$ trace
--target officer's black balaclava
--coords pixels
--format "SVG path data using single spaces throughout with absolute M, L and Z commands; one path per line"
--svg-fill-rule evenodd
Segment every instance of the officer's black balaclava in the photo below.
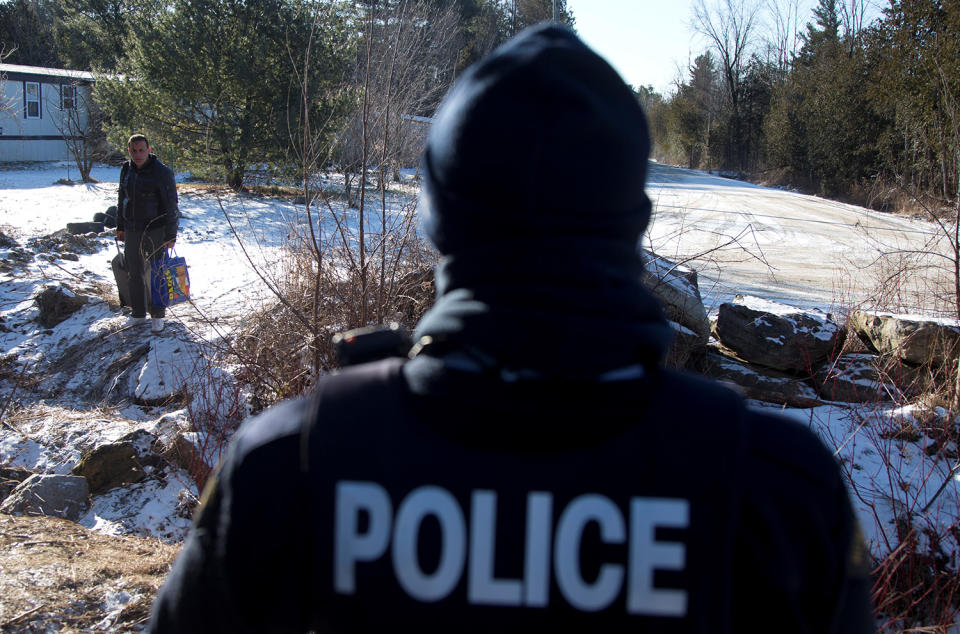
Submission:
M 592 236 L 635 244 L 649 221 L 650 203 L 644 192 L 649 143 L 646 120 L 636 98 L 612 67 L 565 28 L 541 25 L 525 31 L 466 72 L 445 99 L 432 124 L 424 159 L 426 203 L 424 229 L 443 255 L 507 239 L 537 239 L 552 236 Z
M 636 243 L 649 220 L 651 205 L 644 191 L 649 141 L 645 117 L 633 93 L 612 68 L 566 28 L 544 25 L 529 28 L 464 73 L 440 106 L 431 128 L 424 157 L 423 228 L 444 257 L 437 271 L 438 299 L 415 333 L 431 355 L 456 351 L 479 360 L 506 376 L 584 378 L 640 363 L 648 365 L 661 357 L 671 337 L 656 300 L 640 285 L 641 262 Z

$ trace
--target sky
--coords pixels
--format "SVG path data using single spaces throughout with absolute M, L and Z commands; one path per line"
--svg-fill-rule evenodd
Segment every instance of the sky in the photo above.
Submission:
M 649 0 L 567 0 L 567 6 L 575 18 L 575 27 L 583 40 L 611 63 L 626 81 L 635 87 L 651 85 L 662 94 L 671 93 L 677 77 L 686 77 L 685 70 L 693 59 L 707 48 L 707 41 L 693 28 L 693 7 L 696 0 L 669 0 L 665 2 Z M 817 4 L 817 0 L 796 0 L 799 7 L 799 31 L 812 19 L 812 8 Z M 875 0 L 868 0 L 868 13 L 874 17 L 879 15 Z M 757 37 L 762 39 L 765 29 L 761 22 Z M 768 20 L 768 14 L 761 13 L 762 20 Z M 715 6 L 711 0 L 707 0 L 708 6 Z
M 611 63 L 628 83 L 634 86 L 651 85 L 659 92 L 668 93 L 676 77 L 687 67 L 689 51 L 694 48 L 694 57 L 704 46 L 701 37 L 695 34 L 691 25 L 693 0 L 670 0 L 666 2 L 653 2 L 649 0 L 567 0 L 567 6 L 576 18 L 575 27 L 583 40 Z

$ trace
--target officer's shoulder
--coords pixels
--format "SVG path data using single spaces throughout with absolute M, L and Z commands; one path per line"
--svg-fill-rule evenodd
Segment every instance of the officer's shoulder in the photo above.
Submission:
M 718 381 L 691 372 L 665 368 L 660 368 L 660 377 L 665 389 L 696 393 L 705 398 L 715 398 L 743 402 L 743 398 L 731 388 Z
M 265 447 L 298 439 L 303 422 L 312 412 L 311 399 L 307 397 L 296 397 L 281 402 L 249 418 L 242 423 L 236 435 L 234 452 L 245 455 Z
M 371 388 L 378 384 L 383 385 L 389 383 L 391 377 L 398 373 L 403 360 L 392 358 L 347 367 L 337 372 L 320 378 L 312 391 L 308 394 L 283 401 L 244 421 L 237 433 L 237 451 L 243 455 L 269 445 L 285 442 L 292 438 L 299 438 L 303 427 L 315 418 L 319 403 L 337 398 L 341 399 L 368 395 Z M 371 403 L 371 398 L 364 398 L 363 402 Z M 376 399 L 372 399 L 372 404 L 376 405 Z
M 752 407 L 747 409 L 746 422 L 749 442 L 748 455 L 752 467 L 758 471 L 788 474 L 790 478 L 820 489 L 833 489 L 841 482 L 839 465 L 833 454 L 810 426 L 775 412 L 768 412 Z
M 668 370 L 664 372 L 666 397 L 675 403 L 689 407 L 708 408 L 720 415 L 719 404 L 724 403 L 741 410 L 749 467 L 757 473 L 764 472 L 774 475 L 779 472 L 791 474 L 818 486 L 833 487 L 838 480 L 838 465 L 831 452 L 808 424 L 799 422 L 779 412 L 750 405 L 740 395 L 721 383 L 708 378 L 688 373 Z M 688 398 L 695 393 L 696 398 Z
M 387 358 L 344 367 L 320 379 L 313 391 L 311 397 L 314 410 L 321 409 L 327 412 L 335 412 L 344 407 L 354 414 L 353 418 L 355 422 L 368 413 L 382 411 L 394 397 L 400 396 L 402 390 L 401 369 L 406 360 L 396 357 Z

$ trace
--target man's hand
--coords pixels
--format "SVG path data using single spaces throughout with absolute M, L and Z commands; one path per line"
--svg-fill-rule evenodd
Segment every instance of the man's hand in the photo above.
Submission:
M 124 241 L 125 236 L 125 232 L 122 230 L 117 230 L 116 235 L 118 241 Z
M 171 240 L 164 243 L 165 248 L 170 249 L 174 248 L 176 242 L 175 240 Z

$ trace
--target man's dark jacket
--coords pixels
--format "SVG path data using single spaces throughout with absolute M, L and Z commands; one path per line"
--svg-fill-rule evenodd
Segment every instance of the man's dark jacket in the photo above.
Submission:
M 118 195 L 118 231 L 136 231 L 153 230 L 160 227 L 164 228 L 164 242 L 176 240 L 179 219 L 178 200 L 174 172 L 151 153 L 142 168 L 137 168 L 133 161 L 128 160 L 122 165 Z

